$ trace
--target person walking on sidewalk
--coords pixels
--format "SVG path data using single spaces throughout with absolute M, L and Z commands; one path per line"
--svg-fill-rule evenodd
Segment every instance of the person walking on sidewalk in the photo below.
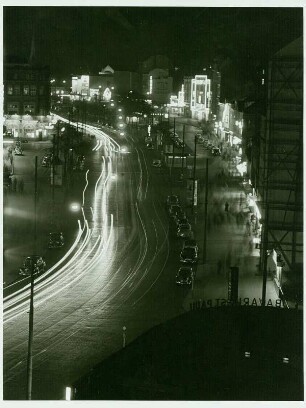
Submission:
M 18 191 L 21 193 L 23 193 L 24 189 L 24 182 L 22 178 L 21 178 L 19 182 L 18 183 Z
M 229 209 L 229 203 L 227 202 L 225 202 L 225 207 L 224 205 L 225 211 L 226 212 L 228 213 Z
M 251 225 L 249 220 L 247 220 L 246 225 L 246 233 L 249 237 L 251 234 Z

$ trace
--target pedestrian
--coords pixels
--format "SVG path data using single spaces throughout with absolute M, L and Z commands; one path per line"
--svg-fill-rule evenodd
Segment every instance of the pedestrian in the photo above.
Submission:
M 225 206 L 225 212 L 228 212 L 229 210 L 229 206 L 228 202 L 226 202 L 224 208 Z
M 244 194 L 240 193 L 240 197 L 239 202 L 240 208 L 242 206 L 243 200 L 243 195 Z
M 251 227 L 250 222 L 248 219 L 246 222 L 246 233 L 249 237 L 251 234 Z
M 15 176 L 13 176 L 12 179 L 12 191 L 16 192 L 17 186 L 17 180 Z
M 18 191 L 21 193 L 23 193 L 24 189 L 24 182 L 22 178 L 21 178 L 18 184 Z

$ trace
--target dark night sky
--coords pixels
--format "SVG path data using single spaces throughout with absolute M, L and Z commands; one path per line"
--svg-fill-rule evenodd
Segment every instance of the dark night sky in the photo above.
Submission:
M 256 66 L 264 62 L 276 51 L 292 40 L 302 35 L 303 19 L 303 8 L 223 8 L 135 7 L 4 7 L 4 55 L 11 55 L 28 58 L 30 53 L 31 41 L 34 28 L 35 34 L 35 48 L 36 58 L 40 63 L 49 65 L 53 76 L 67 76 L 73 73 L 90 72 L 95 73 L 109 63 L 114 69 L 136 69 L 138 62 L 154 54 L 166 54 L 175 66 L 179 67 L 176 76 L 201 73 L 203 67 L 215 62 L 219 64 L 225 86 L 225 96 L 232 97 L 233 85 L 237 91 L 237 84 L 243 85 L 253 78 Z

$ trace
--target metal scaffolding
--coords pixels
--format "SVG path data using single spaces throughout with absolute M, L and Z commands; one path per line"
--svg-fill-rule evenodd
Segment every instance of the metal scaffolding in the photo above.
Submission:
M 267 117 L 266 115 L 265 129 L 260 139 L 260 149 L 258 191 L 262 197 L 263 217 L 263 227 L 261 251 L 261 269 L 266 272 L 267 250 L 272 248 L 276 250 L 283 262 L 283 268 L 288 275 L 293 274 L 300 268 L 303 262 L 303 48 L 301 37 L 277 53 L 270 62 L 268 84 Z

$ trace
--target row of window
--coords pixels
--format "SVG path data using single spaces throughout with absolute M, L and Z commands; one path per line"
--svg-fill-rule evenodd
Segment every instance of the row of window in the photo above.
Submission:
M 11 115 L 14 114 L 18 114 L 20 110 L 20 104 L 16 102 L 12 102 L 14 103 L 8 103 L 7 106 L 7 113 Z M 34 114 L 35 112 L 35 105 L 36 104 L 27 102 L 23 104 L 23 110 L 24 114 Z
M 21 95 L 21 91 L 23 95 L 31 95 L 29 96 L 44 95 L 45 93 L 45 88 L 46 87 L 42 86 L 37 87 L 36 85 L 24 85 L 22 86 L 18 84 L 13 85 L 9 84 L 7 87 L 6 91 L 7 95 Z
M 6 78 L 10 80 L 25 80 L 29 81 L 38 80 L 48 80 L 49 76 L 48 73 L 44 73 L 32 72 L 33 73 L 25 72 L 6 72 L 5 75 Z

